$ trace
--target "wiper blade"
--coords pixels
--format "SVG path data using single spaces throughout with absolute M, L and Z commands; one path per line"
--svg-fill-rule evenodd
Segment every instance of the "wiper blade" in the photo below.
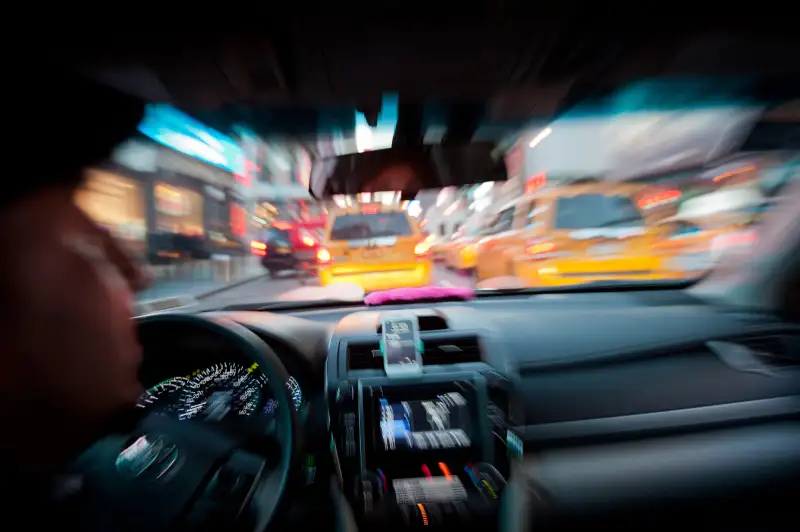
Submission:
M 476 293 L 478 297 L 492 297 L 515 294 L 542 294 L 572 292 L 585 292 L 613 290 L 617 291 L 651 289 L 674 289 L 683 288 L 694 283 L 697 279 L 692 279 L 668 280 L 649 280 L 643 281 L 621 280 L 605 280 L 571 285 L 544 287 L 532 287 L 489 289 L 477 289 Z
M 301 301 L 279 301 L 264 303 L 235 304 L 226 306 L 221 309 L 225 311 L 238 310 L 263 311 L 298 310 L 311 310 L 323 308 L 350 306 L 360 306 L 364 304 L 362 300 L 357 300 L 335 299 L 330 299 L 305 300 Z

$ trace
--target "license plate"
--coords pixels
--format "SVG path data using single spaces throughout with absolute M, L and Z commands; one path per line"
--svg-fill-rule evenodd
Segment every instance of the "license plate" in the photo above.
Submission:
M 377 259 L 382 257 L 384 253 L 382 249 L 367 249 L 362 252 L 362 258 L 367 259 Z
M 621 254 L 622 250 L 622 246 L 618 244 L 596 244 L 598 245 L 591 246 L 588 251 L 589 254 L 595 256 L 602 256 L 617 255 Z
M 285 247 L 278 247 L 276 250 L 277 253 L 282 254 L 288 254 L 291 252 L 291 248 Z

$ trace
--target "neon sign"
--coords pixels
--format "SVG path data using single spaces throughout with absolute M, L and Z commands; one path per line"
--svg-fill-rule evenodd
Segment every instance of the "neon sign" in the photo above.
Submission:
M 145 115 L 138 127 L 139 132 L 161 144 L 189 156 L 221 168 L 239 176 L 245 176 L 245 158 L 243 150 L 232 139 L 209 127 L 169 105 L 163 104 L 151 104 L 146 107 Z
M 678 190 L 667 190 L 644 197 L 637 202 L 640 209 L 648 209 L 674 202 L 681 198 L 681 192 Z
M 231 202 L 230 209 L 230 225 L 232 234 L 239 237 L 244 237 L 247 232 L 247 214 L 245 209 L 241 206 Z
M 546 184 L 546 172 L 542 172 L 531 177 L 526 181 L 525 186 L 525 194 L 531 194 L 540 189 Z

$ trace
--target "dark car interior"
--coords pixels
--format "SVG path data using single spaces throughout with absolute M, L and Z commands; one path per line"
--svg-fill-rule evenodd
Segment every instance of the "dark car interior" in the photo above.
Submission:
M 722 305 L 675 285 L 665 287 L 593 288 L 535 293 L 499 293 L 466 302 L 438 302 L 390 307 L 417 316 L 424 350 L 421 375 L 392 379 L 384 372 L 380 344 L 383 309 L 357 303 L 259 306 L 152 314 L 138 319 L 145 356 L 140 377 L 152 395 L 140 404 L 145 413 L 172 411 L 173 416 L 147 415 L 134 433 L 105 438 L 83 458 L 94 502 L 86 508 L 87 527 L 124 522 L 126 530 L 257 530 L 272 529 L 388 530 L 433 527 L 474 530 L 562 530 L 572 527 L 643 530 L 659 527 L 717 530 L 792 530 L 800 484 L 800 330 L 794 298 L 788 297 L 782 313 Z M 486 123 L 516 124 L 559 116 L 581 102 L 605 98 L 626 83 L 647 77 L 748 76 L 749 97 L 783 101 L 799 93 L 798 41 L 764 25 L 743 27 L 729 15 L 706 17 L 675 12 L 668 29 L 634 21 L 633 12 L 594 11 L 554 3 L 482 2 L 481 18 L 403 9 L 372 24 L 321 17 L 291 18 L 250 35 L 157 39 L 110 38 L 102 50 L 64 42 L 56 55 L 62 64 L 104 83 L 151 101 L 168 101 L 222 131 L 245 122 L 260 135 L 305 135 L 351 127 L 354 108 L 374 120 L 383 91 L 401 95 L 395 144 L 419 141 L 422 116 L 436 116 L 448 126 L 443 142 L 468 139 Z M 387 405 L 423 405 L 440 396 L 456 397 L 459 433 L 435 436 L 411 450 L 387 441 L 382 426 Z M 203 387 L 220 374 L 245 390 L 216 415 L 198 408 L 230 392 Z M 152 477 L 150 482 L 135 482 L 123 472 L 136 470 Z M 143 466 L 140 446 L 158 449 Z M 170 440 L 146 441 L 163 432 Z

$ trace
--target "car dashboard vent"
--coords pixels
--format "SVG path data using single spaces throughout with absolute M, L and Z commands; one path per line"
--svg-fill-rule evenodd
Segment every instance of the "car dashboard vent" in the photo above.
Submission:
M 721 341 L 713 341 L 706 344 L 709 349 L 724 363 L 737 370 L 774 376 L 783 371 L 800 368 L 800 358 L 798 346 L 800 337 L 785 335 L 773 335 L 767 336 L 753 337 L 741 340 Z
M 424 340 L 424 346 L 423 361 L 424 365 L 441 365 L 462 363 L 479 362 L 482 360 L 480 345 L 478 338 L 474 336 L 468 337 L 428 339 Z
M 431 338 L 423 339 L 424 351 L 422 358 L 424 365 L 443 365 L 463 363 L 480 362 L 482 358 L 480 344 L 477 336 L 468 336 L 466 337 L 444 338 Z M 379 343 L 377 341 L 347 344 L 347 363 L 348 371 L 363 370 L 383 369 L 383 361 L 380 351 Z
M 380 353 L 378 341 L 373 342 L 349 344 L 347 348 L 347 360 L 348 370 L 383 369 L 383 361 Z
M 746 339 L 740 343 L 748 348 L 757 359 L 765 365 L 776 370 L 800 367 L 800 353 L 798 353 L 798 341 L 800 337 L 784 336 L 766 336 Z

